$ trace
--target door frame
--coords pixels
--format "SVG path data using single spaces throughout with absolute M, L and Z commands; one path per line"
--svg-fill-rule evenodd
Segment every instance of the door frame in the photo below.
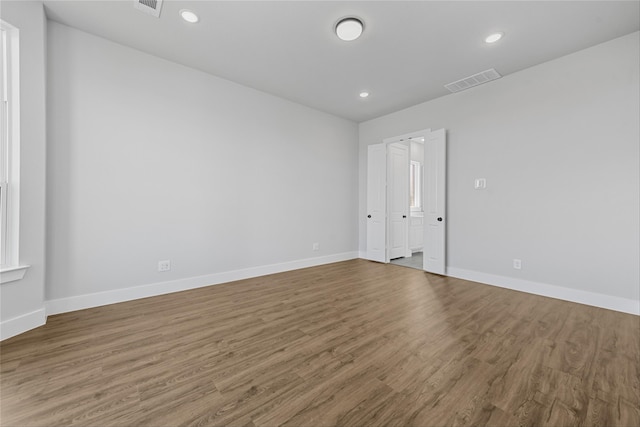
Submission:
M 396 136 L 383 139 L 383 144 L 385 145 L 387 158 L 388 156 L 388 145 L 396 143 L 405 143 L 409 145 L 409 151 L 411 140 L 423 138 L 425 142 L 426 142 L 431 132 L 431 128 L 428 128 Z M 387 188 L 386 215 L 386 226 L 385 257 L 385 262 L 390 263 L 389 242 L 389 236 L 390 222 L 388 202 L 389 197 L 389 188 Z M 406 235 L 407 253 L 411 254 L 408 238 L 409 221 L 407 221 L 405 227 Z M 410 214 L 409 201 L 407 199 L 407 204 L 408 220 Z M 387 167 L 387 182 L 389 171 Z M 425 164 L 423 158 L 423 165 Z

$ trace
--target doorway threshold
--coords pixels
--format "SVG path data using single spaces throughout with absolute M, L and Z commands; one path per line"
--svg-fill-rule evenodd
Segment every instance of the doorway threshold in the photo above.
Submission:
M 403 257 L 390 260 L 390 264 L 406 267 L 423 270 L 423 252 L 414 252 L 411 257 Z

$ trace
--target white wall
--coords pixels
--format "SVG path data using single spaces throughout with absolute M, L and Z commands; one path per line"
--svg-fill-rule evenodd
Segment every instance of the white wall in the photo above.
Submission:
M 20 53 L 20 112 L 21 122 L 20 217 L 20 264 L 32 265 L 21 280 L 0 285 L 0 337 L 5 338 L 45 323 L 44 296 L 45 266 L 45 177 L 46 151 L 45 80 L 45 51 L 46 19 L 41 2 L 21 1 L 2 1 L 0 17 L 19 29 Z
M 49 211 L 47 226 L 48 269 L 46 295 L 51 313 L 126 299 L 137 294 L 129 288 L 169 281 L 175 286 L 158 286 L 141 297 L 163 289 L 174 289 L 300 266 L 357 257 L 358 140 L 356 124 L 102 39 L 51 21 L 48 27 L 48 104 L 49 124 L 48 181 Z M 171 259 L 172 271 L 158 274 L 157 261 Z M 320 243 L 320 251 L 312 251 L 313 242 Z M 222 274 L 240 270 L 244 274 Z
M 366 163 L 367 145 L 381 142 L 385 138 L 425 128 L 448 129 L 448 169 L 447 268 L 450 273 L 540 293 L 570 290 L 567 298 L 589 303 L 603 295 L 611 308 L 620 302 L 624 311 L 640 312 L 639 244 L 639 139 L 639 33 L 635 33 L 505 77 L 499 80 L 360 124 L 360 251 L 365 251 Z M 474 178 L 487 178 L 487 190 L 473 190 Z M 513 258 L 522 259 L 522 271 L 511 268 Z

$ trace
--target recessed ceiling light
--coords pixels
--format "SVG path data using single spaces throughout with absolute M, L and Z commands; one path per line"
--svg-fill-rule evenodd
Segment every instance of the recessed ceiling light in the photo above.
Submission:
M 490 44 L 499 41 L 504 35 L 504 33 L 502 32 L 498 32 L 493 34 L 492 34 L 485 38 L 485 42 Z
M 337 35 L 341 40 L 346 41 L 351 41 L 355 40 L 361 36 L 364 27 L 362 21 L 354 17 L 348 17 L 342 19 L 336 24 L 335 31 Z
M 179 12 L 182 19 L 183 19 L 187 22 L 192 23 L 196 23 L 199 21 L 199 17 L 192 11 L 187 9 L 183 9 Z
M 359 96 L 362 98 L 367 98 L 369 96 L 369 92 L 364 91 L 359 94 Z

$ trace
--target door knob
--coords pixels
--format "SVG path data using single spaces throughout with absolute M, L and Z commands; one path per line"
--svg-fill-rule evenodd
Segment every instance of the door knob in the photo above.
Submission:
M 437 221 L 442 222 L 443 220 L 443 218 L 442 217 L 438 217 L 437 220 Z
M 367 215 L 367 218 L 371 218 L 371 215 Z
M 401 217 L 405 218 L 408 216 L 404 215 Z

